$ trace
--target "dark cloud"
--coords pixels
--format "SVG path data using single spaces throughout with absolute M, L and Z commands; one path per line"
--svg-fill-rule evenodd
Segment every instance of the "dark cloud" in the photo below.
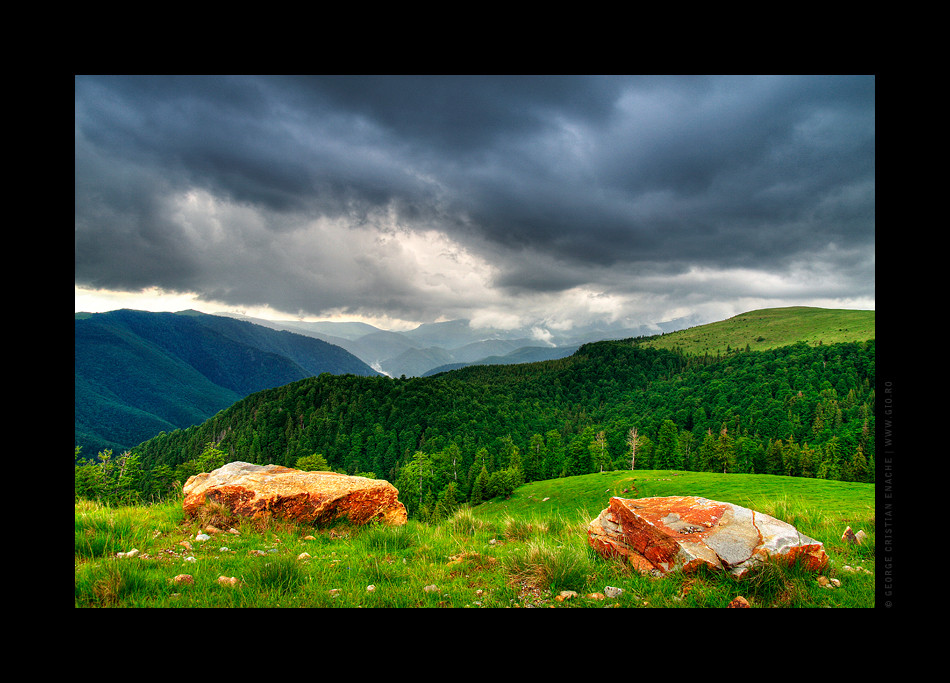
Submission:
M 873 300 L 875 89 L 873 76 L 750 77 L 394 76 L 280 77 L 82 77 L 76 77 L 76 284 L 117 289 L 157 286 L 240 304 L 269 304 L 284 311 L 375 310 L 387 308 L 414 319 L 434 318 L 450 307 L 474 307 L 477 292 L 502 298 L 531 292 L 554 293 L 580 287 L 632 295 L 649 289 L 657 272 L 671 278 L 698 270 L 754 270 L 795 278 L 803 263 L 842 277 L 827 285 L 828 297 Z M 397 236 L 431 232 L 445 235 L 452 258 L 410 251 Z M 483 265 L 482 290 L 463 283 L 458 258 L 464 252 L 469 269 Z

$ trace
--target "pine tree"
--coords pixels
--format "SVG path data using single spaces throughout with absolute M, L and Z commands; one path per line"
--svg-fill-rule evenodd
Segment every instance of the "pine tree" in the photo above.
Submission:
M 548 477 L 553 478 L 566 476 L 566 469 L 563 440 L 560 432 L 556 429 L 547 431 L 544 436 L 545 440 L 545 471 Z
M 713 435 L 711 429 L 707 429 L 705 436 L 699 450 L 699 457 L 703 471 L 716 471 L 717 462 L 716 459 L 716 439 Z
M 470 504 L 477 505 L 484 501 L 488 492 L 489 476 L 488 471 L 486 466 L 482 466 L 481 470 L 475 478 L 470 497 Z
M 122 454 L 120 461 L 120 467 L 117 482 L 117 492 L 118 502 L 127 505 L 133 505 L 140 502 L 145 492 L 145 474 L 141 465 L 140 456 L 127 451 Z
M 851 464 L 851 471 L 853 480 L 859 482 L 864 482 L 868 481 L 868 464 L 863 452 L 863 448 L 859 445 L 858 445 L 853 456 Z
M 659 469 L 678 469 L 681 464 L 681 460 L 679 452 L 677 436 L 677 428 L 675 424 L 672 420 L 666 419 L 661 425 L 654 451 L 654 468 Z
M 782 453 L 784 445 L 782 439 L 778 439 L 769 442 L 766 452 L 766 474 L 781 474 L 783 470 Z
M 483 447 L 477 450 L 469 472 L 469 480 L 473 482 L 476 480 L 479 475 L 481 469 L 486 469 L 486 471 L 491 470 L 491 457 L 487 449 Z
M 455 512 L 459 506 L 457 485 L 454 481 L 450 481 L 439 495 L 434 517 L 438 520 L 442 520 L 449 519 Z
M 810 478 L 815 477 L 816 457 L 815 450 L 806 443 L 801 447 L 800 458 L 800 476 Z
M 781 449 L 781 455 L 783 466 L 783 473 L 788 476 L 798 476 L 800 473 L 800 449 L 794 440 L 794 435 L 790 435 L 788 440 Z
M 727 427 L 724 423 L 721 428 L 720 435 L 716 442 L 715 451 L 715 456 L 717 463 L 717 472 L 721 468 L 722 473 L 732 472 L 735 468 L 735 462 L 734 441 L 728 433 Z
M 841 480 L 843 473 L 843 457 L 841 445 L 837 436 L 833 436 L 825 445 L 824 450 L 825 451 L 824 462 L 827 463 L 827 479 Z
M 682 430 L 677 437 L 677 445 L 681 460 L 680 468 L 686 470 L 694 470 L 699 469 L 693 461 L 692 447 L 693 439 L 693 433 L 687 430 Z
M 607 450 L 607 443 L 604 431 L 599 431 L 596 436 L 589 446 L 594 466 L 599 468 L 600 473 L 604 471 L 604 466 L 609 464 L 609 456 Z
M 400 493 L 400 500 L 406 507 L 408 515 L 417 517 L 431 513 L 434 508 L 434 499 L 431 494 L 434 477 L 431 457 L 427 454 L 417 450 L 410 460 L 402 466 L 396 479 L 395 486 Z
M 545 446 L 543 437 L 540 434 L 536 433 L 531 436 L 524 458 L 524 472 L 526 481 L 534 481 L 547 478 L 548 473 L 544 471 L 544 466 Z

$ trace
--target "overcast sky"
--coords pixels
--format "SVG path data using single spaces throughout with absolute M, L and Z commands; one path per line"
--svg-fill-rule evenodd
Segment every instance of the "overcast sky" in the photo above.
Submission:
M 495 326 L 538 325 L 561 329 L 596 319 L 649 323 L 687 316 L 706 323 L 756 308 L 797 305 L 874 309 L 875 179 L 875 84 L 873 76 L 627 76 L 75 77 L 75 309 L 238 310 L 274 318 L 361 319 L 392 329 L 460 317 Z

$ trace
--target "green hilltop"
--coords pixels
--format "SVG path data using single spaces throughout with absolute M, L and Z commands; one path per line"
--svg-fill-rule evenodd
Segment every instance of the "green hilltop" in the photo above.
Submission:
M 716 355 L 732 350 L 766 350 L 801 342 L 814 346 L 856 341 L 866 341 L 875 338 L 875 310 L 830 309 L 796 306 L 792 307 L 761 309 L 743 313 L 725 320 L 656 336 L 643 341 L 642 345 L 657 348 L 674 350 L 679 349 L 687 353 Z

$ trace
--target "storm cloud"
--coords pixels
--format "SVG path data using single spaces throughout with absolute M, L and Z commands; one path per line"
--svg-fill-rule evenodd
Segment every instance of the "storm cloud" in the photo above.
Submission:
M 200 300 L 234 306 L 264 306 L 291 315 L 318 317 L 349 314 L 420 322 L 451 318 L 571 325 L 571 320 L 626 317 L 649 323 L 687 314 L 712 319 L 771 304 L 874 308 L 875 174 L 875 82 L 873 76 L 247 76 L 77 76 L 75 80 L 75 280 L 78 287 L 124 291 L 194 292 Z

